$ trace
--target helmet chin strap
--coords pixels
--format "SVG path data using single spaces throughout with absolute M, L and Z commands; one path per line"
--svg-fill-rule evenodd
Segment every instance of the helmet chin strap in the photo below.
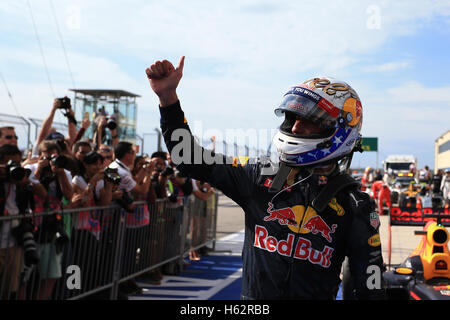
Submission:
M 285 163 L 284 162 L 280 162 L 279 168 L 275 176 L 269 189 L 269 192 L 273 193 L 276 192 L 280 193 L 281 188 L 283 187 L 287 180 L 289 175 L 294 168 L 289 166 Z M 304 168 L 309 174 L 307 177 L 298 181 L 293 184 L 282 190 L 283 191 L 291 187 L 296 184 L 305 180 L 312 176 L 313 172 L 312 168 Z
M 286 166 L 288 165 L 281 161 L 277 172 L 269 189 L 269 192 L 279 192 L 286 181 L 289 174 L 292 168 L 293 167 Z
M 281 190 L 278 191 L 272 198 L 270 202 L 273 203 L 274 199 L 281 193 L 290 188 L 291 188 L 297 184 L 298 184 L 306 180 L 312 176 L 313 174 L 312 170 L 310 170 L 308 176 L 304 177 L 306 178 L 301 179 L 298 181 L 292 184 Z M 281 189 L 281 187 L 279 188 Z

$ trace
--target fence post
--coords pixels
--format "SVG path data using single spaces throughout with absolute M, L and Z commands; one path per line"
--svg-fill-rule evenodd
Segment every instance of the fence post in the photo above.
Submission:
M 119 215 L 119 220 L 117 234 L 117 239 L 116 246 L 114 252 L 113 275 L 113 285 L 111 291 L 110 300 L 117 300 L 118 294 L 119 285 L 119 281 L 121 277 L 121 268 L 123 245 L 123 240 L 125 228 L 125 211 L 122 209 L 120 209 Z

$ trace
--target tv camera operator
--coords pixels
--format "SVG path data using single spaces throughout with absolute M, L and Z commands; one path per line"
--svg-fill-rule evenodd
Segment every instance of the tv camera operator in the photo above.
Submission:
M 17 216 L 21 216 L 21 219 L 5 220 L 0 220 L 0 280 L 0 298 L 4 299 L 8 299 L 15 296 L 19 289 L 20 282 L 20 278 L 25 282 L 29 274 L 29 270 L 40 261 L 35 240 L 34 227 L 30 214 L 34 207 L 33 194 L 41 196 L 46 196 L 46 191 L 40 183 L 29 180 L 30 170 L 24 168 L 20 166 L 21 156 L 21 151 L 14 145 L 5 145 L 0 148 L 0 217 Z M 20 276 L 22 258 L 23 256 L 24 273 Z M 1 282 L 5 279 L 5 283 Z

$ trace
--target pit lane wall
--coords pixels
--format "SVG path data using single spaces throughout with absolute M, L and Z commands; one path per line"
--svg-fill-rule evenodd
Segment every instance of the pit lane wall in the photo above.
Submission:
M 0 300 L 30 300 L 43 299 L 58 300 L 90 298 L 94 294 L 102 293 L 102 298 L 117 299 L 119 284 L 162 266 L 176 274 L 183 265 L 183 258 L 191 251 L 214 243 L 216 239 L 217 210 L 218 194 L 216 193 L 206 201 L 193 197 L 184 198 L 181 207 L 179 202 L 173 203 L 166 199 L 157 200 L 153 205 L 144 201 L 135 202 L 135 209 L 131 212 L 127 212 L 118 205 L 84 208 L 0 217 Z M 17 227 L 24 229 L 17 233 Z

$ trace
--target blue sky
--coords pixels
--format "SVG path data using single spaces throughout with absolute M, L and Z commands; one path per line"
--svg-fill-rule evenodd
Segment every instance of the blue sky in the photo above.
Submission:
M 418 156 L 420 168 L 426 165 L 434 168 L 434 140 L 450 128 L 450 53 L 450 1 L 226 1 L 122 1 L 2 0 L 0 4 L 0 71 L 6 81 L 18 110 L 14 110 L 2 82 L 0 86 L 1 112 L 39 118 L 45 117 L 53 99 L 32 24 L 29 3 L 37 26 L 55 95 L 64 96 L 72 85 L 51 9 L 53 4 L 75 82 L 78 88 L 105 88 L 129 90 L 142 96 L 138 101 L 138 134 L 153 132 L 159 121 L 156 98 L 149 88 L 144 69 L 156 60 L 166 58 L 177 64 L 180 55 L 186 55 L 184 75 L 179 88 L 179 95 L 189 121 L 202 121 L 202 130 L 250 129 L 273 129 L 281 123 L 272 112 L 288 87 L 317 75 L 329 75 L 346 81 L 358 92 L 363 104 L 363 136 L 379 138 L 379 164 L 389 154 L 407 153 Z M 376 153 L 355 154 L 354 166 L 376 166 Z

